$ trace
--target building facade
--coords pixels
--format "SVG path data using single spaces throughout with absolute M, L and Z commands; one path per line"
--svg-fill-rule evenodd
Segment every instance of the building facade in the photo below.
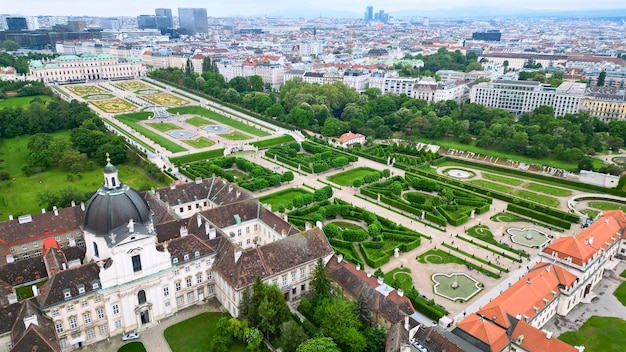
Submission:
M 207 12 L 206 8 L 178 8 L 179 21 L 179 25 L 181 34 L 194 35 L 199 33 L 208 34 L 208 23 Z
M 142 64 L 140 58 L 130 57 L 125 59 L 121 59 L 109 54 L 104 54 L 94 55 L 84 54 L 80 56 L 72 55 L 65 55 L 51 61 L 42 61 L 34 60 L 30 62 L 30 70 L 29 79 L 39 81 L 46 83 L 69 83 L 84 82 L 92 80 L 133 78 L 145 76 L 145 68 Z

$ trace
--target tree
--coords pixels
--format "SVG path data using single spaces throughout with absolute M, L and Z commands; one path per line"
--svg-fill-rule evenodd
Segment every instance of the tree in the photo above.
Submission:
M 216 324 L 215 334 L 213 338 L 209 341 L 209 351 L 214 352 L 228 352 L 232 343 L 232 334 L 230 330 L 230 321 L 226 316 L 222 316 L 218 320 Z
M 602 70 L 599 75 L 598 78 L 596 85 L 599 87 L 604 86 L 606 77 L 606 70 Z
M 17 51 L 19 48 L 19 44 L 16 42 L 10 39 L 5 39 L 0 45 L 0 47 L 4 49 L 9 52 L 13 51 Z
M 276 311 L 271 305 L 266 295 L 259 306 L 259 313 L 260 321 L 258 325 L 265 333 L 267 338 L 269 338 L 269 332 L 275 333 L 275 328 L 272 323 L 276 315 Z
M 330 337 L 322 337 L 318 338 L 310 339 L 303 343 L 297 348 L 296 352 L 341 352 L 341 351 Z
M 359 296 L 356 302 L 355 312 L 359 320 L 363 326 L 369 326 L 372 316 L 372 312 L 370 311 L 366 301 L 363 295 L 359 295 Z
M 185 72 L 184 70 L 185 75 L 191 75 L 194 71 L 193 67 L 193 63 L 192 63 L 190 58 L 188 58 L 185 64 Z
M 366 330 L 365 335 L 367 343 L 364 352 L 381 352 L 385 350 L 387 335 L 386 331 L 380 327 L 376 327 L 371 329 Z
M 330 286 L 330 282 L 324 261 L 320 258 L 319 258 L 315 267 L 311 281 L 311 286 L 314 292 L 312 300 L 314 306 L 323 300 L 330 299 L 331 295 Z
M 585 170 L 589 171 L 593 171 L 594 169 L 593 164 L 593 160 L 591 157 L 585 156 L 578 162 L 578 171 Z
M 281 177 L 281 181 L 286 182 L 288 182 L 293 181 L 294 177 L 294 175 L 292 171 L 287 171 L 283 173 Z
M 293 320 L 284 322 L 280 325 L 280 344 L 284 352 L 295 352 L 299 345 L 306 341 L 308 337 L 301 326 L 297 323 Z
M 347 301 L 342 298 L 324 300 L 315 306 L 314 319 L 318 324 L 323 335 L 331 337 L 335 341 L 342 351 L 362 351 L 366 344 L 365 337 L 360 333 L 359 329 L 361 325 L 355 313 L 355 304 Z
M 263 341 L 263 336 L 261 332 L 256 328 L 250 328 L 246 330 L 245 335 L 245 340 L 248 345 L 247 346 L 246 350 L 249 351 L 259 351 L 260 349 L 261 342 Z

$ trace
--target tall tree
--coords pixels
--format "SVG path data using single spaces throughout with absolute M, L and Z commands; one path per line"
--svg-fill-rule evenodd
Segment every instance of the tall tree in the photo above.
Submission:
M 356 302 L 356 306 L 355 308 L 357 317 L 363 326 L 369 326 L 372 317 L 372 313 L 369 309 L 367 305 L 367 303 L 363 295 L 359 295 L 358 299 Z
M 301 344 L 297 349 L 296 352 L 341 352 L 340 350 L 331 338 L 327 337 L 319 337 L 321 338 L 310 339 Z
M 329 299 L 331 297 L 330 286 L 330 281 L 323 259 L 319 258 L 316 266 L 313 273 L 313 277 L 311 283 L 314 293 L 312 300 L 315 307 L 319 302 L 325 299 Z
M 606 77 L 606 70 L 602 70 L 599 75 L 598 78 L 596 86 L 600 87 L 604 86 Z

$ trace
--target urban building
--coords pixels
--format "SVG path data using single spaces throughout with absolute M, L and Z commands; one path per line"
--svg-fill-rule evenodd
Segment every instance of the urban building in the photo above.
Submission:
M 329 139 L 329 143 L 334 145 L 335 147 L 339 147 L 346 148 L 351 146 L 356 143 L 365 144 L 366 136 L 358 133 L 353 133 L 350 131 L 343 134 L 338 138 L 334 138 Z
M 138 16 L 137 17 L 137 25 L 139 29 L 157 29 L 156 16 L 150 15 L 140 15 Z
M 124 59 L 119 59 L 110 54 L 92 55 L 85 54 L 81 56 L 71 55 L 61 56 L 51 61 L 47 61 L 31 60 L 29 79 L 34 80 L 41 81 L 45 83 L 62 83 L 83 82 L 91 80 L 110 79 L 119 79 L 140 77 L 145 75 L 145 68 L 142 64 L 140 59 L 132 57 Z
M 498 43 L 501 39 L 501 34 L 500 30 L 494 29 L 496 30 L 488 30 L 484 32 L 473 32 L 472 35 L 472 39 L 474 40 L 491 41 L 498 41 Z
M 366 9 L 364 17 L 364 19 L 366 22 L 371 21 L 374 19 L 373 10 L 373 6 L 367 6 Z
M 587 112 L 592 116 L 597 117 L 601 120 L 607 122 L 613 120 L 622 120 L 626 119 L 626 88 L 602 87 L 596 87 L 590 86 L 585 92 L 585 94 L 582 99 L 580 109 Z
M 206 8 L 178 8 L 179 25 L 181 34 L 194 35 L 199 33 L 208 34 L 208 23 L 207 12 Z
M 516 115 L 531 111 L 540 106 L 546 105 L 553 107 L 555 116 L 562 116 L 569 113 L 577 113 L 580 109 L 580 105 L 587 85 L 581 83 L 563 82 L 559 87 L 555 88 L 545 87 L 538 82 L 530 81 L 519 81 L 497 80 L 490 82 L 483 82 L 475 85 L 470 89 L 470 102 L 483 105 L 489 108 L 500 108 L 510 112 Z
M 169 29 L 174 27 L 173 22 L 172 9 L 162 8 L 155 9 L 156 22 L 157 26 L 156 28 L 163 31 L 164 30 Z
M 28 26 L 27 21 L 25 17 L 7 17 L 6 19 L 6 23 L 9 31 L 17 31 L 28 30 Z
M 102 18 L 100 21 L 100 26 L 101 26 L 103 30 L 111 30 L 116 31 L 120 29 L 120 26 L 119 19 L 115 17 L 110 17 L 112 18 Z

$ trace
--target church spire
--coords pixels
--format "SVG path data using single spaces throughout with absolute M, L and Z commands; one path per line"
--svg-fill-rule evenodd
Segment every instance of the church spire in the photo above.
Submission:
M 107 151 L 106 155 L 106 159 L 107 163 L 103 170 L 105 182 L 104 187 L 108 189 L 113 189 L 117 188 L 121 186 L 121 182 L 119 181 L 117 168 L 111 163 L 110 159 L 110 155 Z

